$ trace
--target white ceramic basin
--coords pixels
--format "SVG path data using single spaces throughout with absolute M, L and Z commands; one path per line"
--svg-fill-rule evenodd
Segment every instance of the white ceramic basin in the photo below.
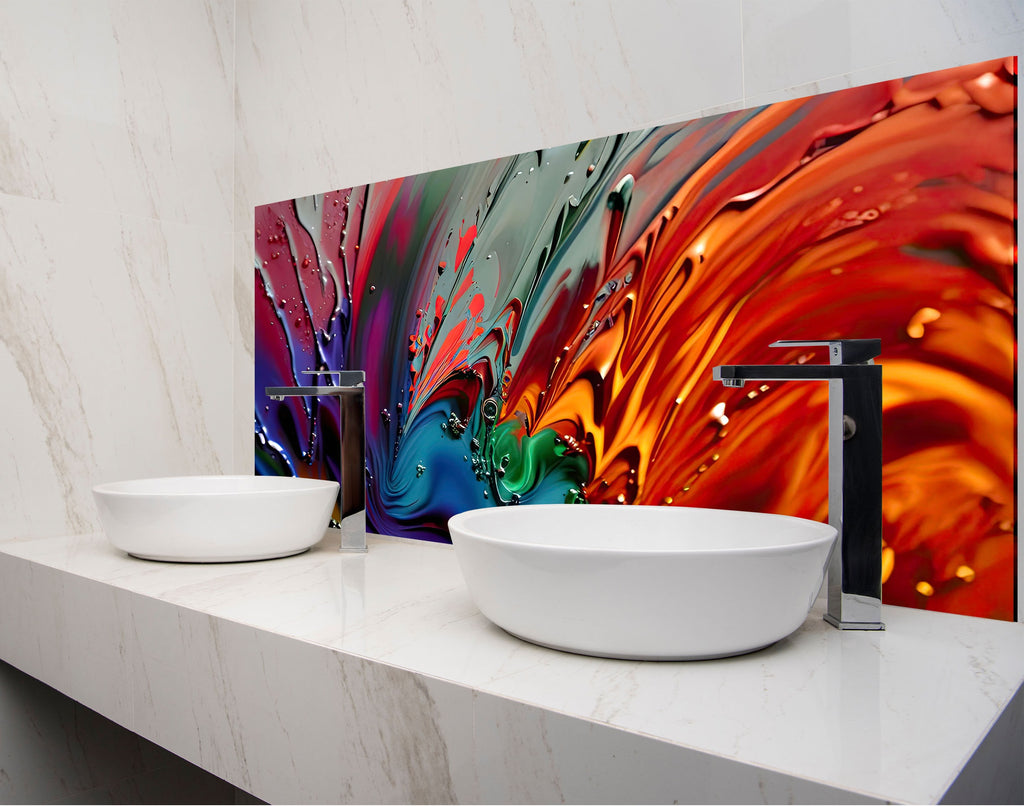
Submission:
M 541 645 L 587 655 L 648 660 L 708 659 L 750 652 L 772 644 L 801 627 L 819 591 L 836 532 L 832 526 L 787 516 L 682 507 L 594 505 L 524 505 L 473 510 L 451 517 L 449 525 L 457 557 L 473 599 L 486 617 L 513 635 Z
M 98 485 L 92 489 L 106 536 L 114 546 L 142 559 L 187 562 L 222 562 L 276 558 L 299 553 L 320 541 L 329 523 L 340 486 L 335 481 L 273 476 L 189 476 L 122 481 Z

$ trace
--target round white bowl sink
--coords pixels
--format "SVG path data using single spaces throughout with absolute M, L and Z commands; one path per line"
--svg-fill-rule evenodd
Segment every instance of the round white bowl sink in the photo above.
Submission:
M 92 488 L 105 534 L 114 546 L 142 559 L 185 562 L 223 562 L 277 558 L 302 552 L 321 540 L 329 524 L 340 486 L 335 481 L 275 476 L 190 476 L 111 482 Z
M 644 660 L 688 660 L 717 658 L 755 651 L 783 638 L 802 626 L 820 588 L 837 530 L 825 524 L 788 516 L 684 507 L 603 505 L 521 505 L 472 510 L 450 518 L 449 525 L 456 554 L 473 600 L 487 618 L 511 634 L 548 647 L 587 655 Z

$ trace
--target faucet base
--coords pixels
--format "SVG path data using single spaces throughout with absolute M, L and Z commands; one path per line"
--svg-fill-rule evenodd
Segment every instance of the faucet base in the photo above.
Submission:
M 338 527 L 341 535 L 339 551 L 346 553 L 367 553 L 367 547 L 365 521 L 365 508 L 344 517 Z
M 825 621 L 837 629 L 848 630 L 883 631 L 886 629 L 885 624 L 881 622 L 862 622 L 842 621 L 828 614 L 823 615 Z

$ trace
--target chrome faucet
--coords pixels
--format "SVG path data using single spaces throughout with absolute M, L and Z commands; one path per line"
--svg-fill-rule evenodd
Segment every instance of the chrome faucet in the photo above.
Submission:
M 838 539 L 829 561 L 825 620 L 839 629 L 882 630 L 881 611 L 882 523 L 882 417 L 881 394 L 882 367 L 872 361 L 881 353 L 880 339 L 841 339 L 826 341 L 781 340 L 772 343 L 770 347 L 828 346 L 830 363 L 826 365 L 803 364 L 781 365 L 724 365 L 713 368 L 713 378 L 728 387 L 742 387 L 745 381 L 805 380 L 827 380 L 829 384 L 829 523 L 838 531 Z
M 339 526 L 341 533 L 340 550 L 346 552 L 367 552 L 365 521 L 365 406 L 364 402 L 365 372 L 360 370 L 340 371 L 307 371 L 302 374 L 314 376 L 337 376 L 337 385 L 282 387 L 265 387 L 265 393 L 270 399 L 280 401 L 287 397 L 338 397 L 341 408 L 340 420 L 339 497 L 341 520 Z

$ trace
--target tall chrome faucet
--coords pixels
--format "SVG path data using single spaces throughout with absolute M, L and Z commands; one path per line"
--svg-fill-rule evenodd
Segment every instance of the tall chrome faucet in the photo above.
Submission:
M 881 349 L 880 339 L 843 339 L 827 341 L 782 340 L 772 343 L 770 347 L 828 346 L 830 363 L 826 365 L 804 364 L 782 365 L 724 365 L 713 368 L 713 378 L 730 387 L 742 387 L 745 381 L 824 380 L 829 381 L 829 523 L 838 531 L 838 543 L 831 556 L 828 569 L 826 621 L 840 629 L 882 630 L 881 610 L 882 524 L 882 417 L 881 394 L 882 367 L 873 363 Z
M 364 408 L 365 372 L 361 370 L 344 371 L 303 371 L 303 374 L 314 376 L 337 376 L 337 385 L 282 387 L 265 387 L 265 394 L 273 400 L 282 400 L 286 397 L 339 397 L 341 412 L 339 424 L 340 432 L 339 482 L 340 528 L 341 533 L 340 550 L 347 552 L 365 552 L 367 548 L 365 526 L 365 413 Z

